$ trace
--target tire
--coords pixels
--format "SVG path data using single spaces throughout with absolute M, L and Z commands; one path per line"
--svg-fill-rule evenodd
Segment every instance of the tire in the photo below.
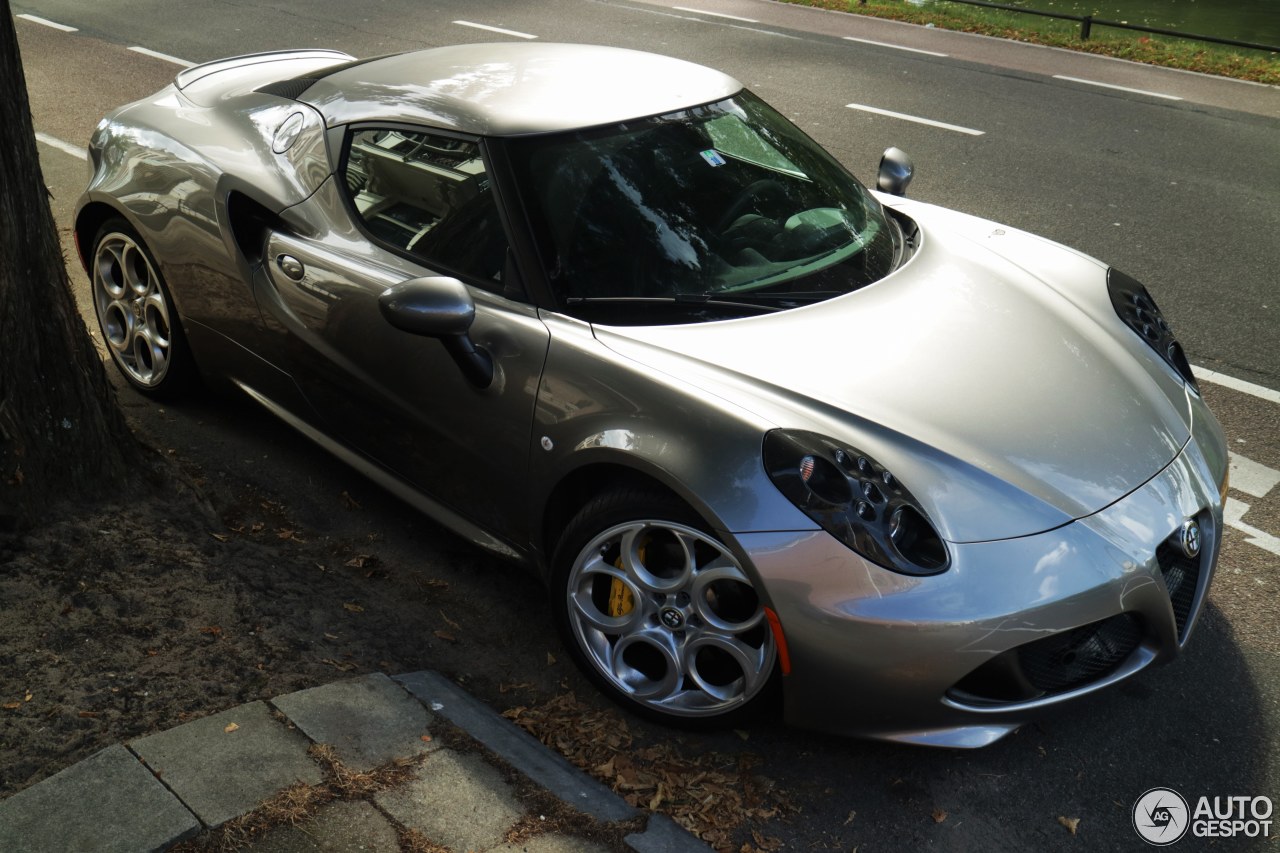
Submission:
M 165 399 L 172 398 L 191 388 L 196 382 L 196 369 L 170 293 L 150 252 L 134 229 L 122 219 L 114 218 L 105 222 L 94 238 L 90 285 L 99 328 L 114 363 L 132 387 L 145 395 Z
M 628 710 L 665 724 L 688 728 L 718 728 L 741 724 L 776 705 L 778 681 L 775 640 L 766 618 L 763 600 L 735 557 L 688 507 L 669 494 L 628 488 L 601 495 L 583 507 L 565 529 L 552 560 L 551 595 L 558 628 L 576 663 L 601 690 Z

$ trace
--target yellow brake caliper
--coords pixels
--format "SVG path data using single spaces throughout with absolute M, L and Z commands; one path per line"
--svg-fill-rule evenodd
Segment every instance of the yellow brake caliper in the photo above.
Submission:
M 633 595 L 629 587 L 617 578 L 612 578 L 608 604 L 608 612 L 611 617 L 619 617 L 627 615 L 634 609 L 635 604 Z M 623 569 L 622 557 L 620 554 L 614 564 L 616 568 Z M 643 563 L 644 557 L 644 547 L 640 546 L 638 550 L 638 557 Z

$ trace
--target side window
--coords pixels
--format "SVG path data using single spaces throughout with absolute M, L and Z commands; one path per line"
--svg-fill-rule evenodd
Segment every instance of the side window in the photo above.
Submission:
M 474 141 L 398 129 L 363 128 L 352 133 L 343 179 L 365 228 L 382 242 L 418 258 L 431 267 L 459 274 L 491 290 L 501 290 L 507 244 L 478 145 Z

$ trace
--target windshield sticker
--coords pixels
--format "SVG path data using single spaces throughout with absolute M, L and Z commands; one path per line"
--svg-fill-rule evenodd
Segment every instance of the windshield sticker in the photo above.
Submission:
M 716 167 L 724 165 L 727 161 L 714 149 L 709 149 L 701 152 L 701 155 L 711 166 Z

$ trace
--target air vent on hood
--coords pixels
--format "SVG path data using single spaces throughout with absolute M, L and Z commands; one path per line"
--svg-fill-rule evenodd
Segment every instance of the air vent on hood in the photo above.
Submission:
M 314 84 L 320 78 L 314 77 L 300 77 L 275 82 L 264 85 L 255 90 L 259 93 L 268 94 L 292 100 L 298 100 L 304 92 Z

